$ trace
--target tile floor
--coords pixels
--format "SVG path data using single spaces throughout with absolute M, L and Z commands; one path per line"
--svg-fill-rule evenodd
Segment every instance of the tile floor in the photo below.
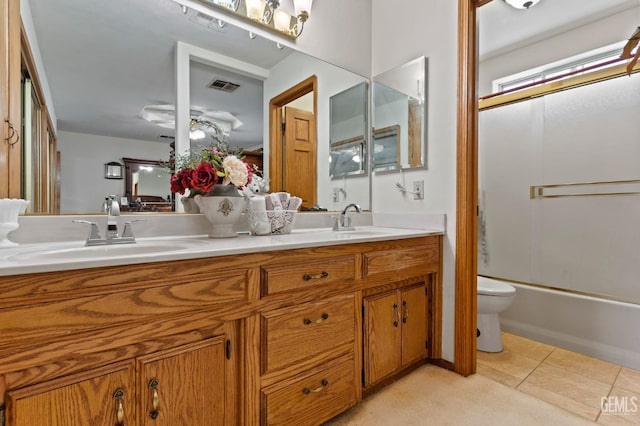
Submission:
M 503 332 L 503 341 L 504 351 L 500 353 L 477 352 L 477 373 L 586 418 L 603 425 L 617 425 L 640 424 L 640 371 L 623 367 L 583 355 Z M 602 397 L 607 398 L 603 404 Z

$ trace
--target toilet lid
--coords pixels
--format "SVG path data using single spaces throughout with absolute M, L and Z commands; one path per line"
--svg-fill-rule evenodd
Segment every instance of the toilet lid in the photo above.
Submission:
M 493 279 L 478 276 L 477 279 L 477 290 L 478 294 L 493 296 L 501 296 L 505 297 L 514 295 L 516 291 L 514 287 L 509 284 L 505 282 Z

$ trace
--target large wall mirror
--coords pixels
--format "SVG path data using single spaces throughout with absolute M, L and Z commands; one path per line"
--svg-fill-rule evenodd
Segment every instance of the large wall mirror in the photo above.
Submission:
M 330 141 L 330 97 L 368 80 L 364 77 L 260 37 L 250 38 L 248 32 L 191 10 L 184 13 L 180 5 L 170 0 L 139 2 L 116 0 L 108 2 L 61 0 L 22 0 L 21 10 L 26 34 L 35 56 L 40 77 L 45 83 L 46 101 L 55 124 L 61 163 L 60 188 L 61 213 L 99 213 L 105 196 L 114 194 L 128 198 L 124 180 L 105 179 L 102 170 L 107 162 L 123 162 L 123 157 L 161 163 L 168 162 L 171 151 L 170 144 L 175 138 L 176 73 L 176 44 L 181 41 L 210 52 L 235 59 L 267 71 L 266 77 L 256 79 L 242 70 L 227 66 L 192 61 L 190 76 L 190 106 L 194 114 L 229 113 L 242 124 L 230 130 L 229 144 L 264 155 L 265 175 L 269 179 L 269 123 L 265 112 L 270 99 L 314 74 L 318 80 L 317 102 L 314 106 L 317 123 L 317 204 L 331 211 L 340 210 L 351 197 L 333 203 L 332 193 L 336 185 L 347 189 L 365 209 L 370 208 L 368 176 L 361 177 L 357 183 L 332 182 L 329 176 Z M 149 121 L 141 118 L 144 106 L 164 106 L 166 111 L 157 108 Z M 170 194 L 167 174 L 166 191 L 157 195 L 166 199 Z
M 374 128 L 372 136 L 372 170 L 377 172 L 426 167 L 427 135 L 427 57 L 420 57 L 403 65 L 373 77 L 373 122 Z

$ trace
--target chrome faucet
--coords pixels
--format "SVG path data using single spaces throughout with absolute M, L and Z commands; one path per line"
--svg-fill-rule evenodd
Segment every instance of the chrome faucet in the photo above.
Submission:
M 115 196 L 110 196 L 105 198 L 102 209 L 107 215 L 107 227 L 104 240 L 101 237 L 96 223 L 84 220 L 74 220 L 74 223 L 85 223 L 91 225 L 90 234 L 86 241 L 85 245 L 89 246 L 113 244 L 119 244 L 136 243 L 131 226 L 132 222 L 144 221 L 144 219 L 125 222 L 122 236 L 118 235 L 117 218 L 120 214 L 120 207 Z
M 333 229 L 333 231 L 354 231 L 355 229 L 352 224 L 352 218 L 348 214 L 348 210 L 353 207 L 357 213 L 361 213 L 361 209 L 360 206 L 354 203 L 351 203 L 344 208 L 341 213 L 336 219 Z
M 116 238 L 118 238 L 118 232 L 116 216 L 120 216 L 120 209 L 119 204 L 115 196 L 110 196 L 105 199 L 106 210 L 107 216 L 107 224 L 106 239 L 109 240 Z

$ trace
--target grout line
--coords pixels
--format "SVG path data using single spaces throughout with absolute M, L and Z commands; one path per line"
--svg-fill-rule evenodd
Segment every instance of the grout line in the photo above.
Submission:
M 618 366 L 620 367 L 616 376 L 611 384 L 611 386 L 607 394 L 607 398 L 610 397 L 613 390 L 615 384 L 621 372 L 623 367 L 622 366 Z M 599 410 L 599 412 L 595 420 L 597 422 L 602 414 L 602 410 Z
M 531 370 L 524 379 L 520 382 L 516 388 L 516 389 L 530 377 L 531 374 L 540 367 L 540 366 L 557 348 L 554 347 L 544 359 L 540 361 L 536 367 Z

